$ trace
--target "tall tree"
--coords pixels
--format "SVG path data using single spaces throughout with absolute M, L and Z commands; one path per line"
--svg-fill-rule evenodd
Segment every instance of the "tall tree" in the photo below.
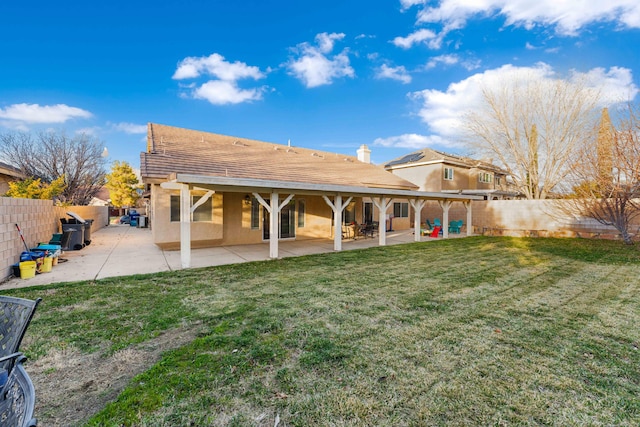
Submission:
M 22 170 L 25 175 L 34 179 L 39 179 L 44 183 L 50 183 L 64 175 L 65 183 L 65 188 L 58 198 L 64 204 L 87 205 L 104 184 L 106 158 L 102 158 L 103 144 L 99 140 L 86 134 L 69 137 L 62 131 L 48 131 L 35 134 L 17 132 L 0 135 L 0 157 L 6 162 Z
M 615 133 L 607 107 L 602 110 L 598 130 L 596 143 L 597 157 L 597 161 L 598 181 L 603 183 L 613 180 L 613 153 Z
M 28 178 L 21 180 L 9 182 L 9 189 L 6 194 L 7 197 L 20 198 L 43 199 L 53 199 L 58 196 L 63 192 L 65 187 L 63 175 L 49 183 L 42 183 L 40 179 Z
M 466 115 L 465 126 L 473 149 L 484 156 L 496 160 L 509 174 L 516 188 L 528 199 L 545 199 L 554 191 L 558 191 L 567 173 L 571 155 L 590 133 L 594 122 L 594 110 L 598 97 L 597 92 L 583 84 L 560 79 L 550 80 L 540 80 L 526 74 L 521 74 L 497 88 L 484 87 L 482 91 L 482 107 Z
M 571 215 L 592 218 L 605 225 L 611 225 L 619 231 L 625 243 L 629 244 L 633 243 L 630 227 L 635 218 L 640 217 L 640 107 L 629 104 L 625 110 L 618 112 L 621 117 L 616 130 L 612 124 L 607 110 L 603 111 L 596 135 L 575 153 L 571 170 L 573 180 L 576 184 L 573 196 L 567 202 L 565 210 Z
M 115 161 L 112 166 L 111 173 L 106 176 L 106 186 L 110 192 L 111 204 L 117 208 L 134 206 L 139 197 L 136 191 L 140 188 L 138 179 L 131 166 L 126 162 Z

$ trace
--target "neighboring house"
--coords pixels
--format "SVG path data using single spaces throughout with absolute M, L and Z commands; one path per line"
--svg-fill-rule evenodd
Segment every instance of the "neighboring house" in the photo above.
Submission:
M 480 197 L 454 194 L 420 192 L 417 185 L 387 172 L 382 168 L 346 155 L 191 130 L 150 123 L 148 127 L 147 151 L 141 154 L 141 178 L 150 191 L 149 217 L 155 244 L 164 247 L 180 247 L 183 267 L 189 266 L 191 246 L 233 245 L 269 242 L 271 257 L 278 258 L 278 239 L 304 239 L 333 238 L 335 250 L 341 250 L 343 223 L 374 221 L 384 225 L 388 212 L 398 209 L 401 214 L 408 210 L 407 199 L 416 204 L 419 213 L 425 200 L 442 200 L 466 202 Z M 396 229 L 412 227 L 407 214 L 405 223 L 393 222 Z M 385 244 L 385 226 L 380 226 L 379 240 L 381 245 Z M 366 147 L 361 147 L 362 160 L 366 160 Z
M 92 199 L 89 204 L 91 206 L 109 206 L 111 200 L 110 195 L 109 189 L 103 185 L 100 189 Z
M 0 195 L 5 194 L 9 189 L 8 182 L 14 181 L 25 178 L 24 174 L 18 169 L 10 165 L 0 162 Z
M 389 162 L 384 166 L 386 170 L 419 186 L 420 191 L 428 191 L 480 195 L 489 200 L 494 199 L 512 199 L 521 196 L 509 185 L 507 172 L 487 161 L 473 159 L 444 153 L 433 149 L 425 148 Z

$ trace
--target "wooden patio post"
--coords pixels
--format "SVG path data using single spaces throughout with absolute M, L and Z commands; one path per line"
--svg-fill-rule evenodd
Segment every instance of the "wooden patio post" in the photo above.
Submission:
M 414 240 L 417 242 L 421 241 L 421 211 L 424 206 L 426 201 L 422 199 L 410 199 L 410 203 L 414 210 Z

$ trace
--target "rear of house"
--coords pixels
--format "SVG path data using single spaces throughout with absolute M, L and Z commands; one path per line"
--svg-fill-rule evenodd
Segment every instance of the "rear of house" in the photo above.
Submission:
M 141 154 L 141 173 L 143 181 L 150 189 L 150 220 L 155 243 L 164 248 L 178 248 L 181 238 L 181 193 L 173 183 L 177 176 L 192 178 L 189 187 L 189 205 L 191 209 L 191 243 L 193 247 L 261 243 L 271 239 L 270 211 L 271 196 L 275 190 L 279 193 L 278 239 L 303 239 L 334 238 L 334 212 L 330 203 L 340 200 L 343 205 L 341 221 L 346 227 L 352 223 L 379 222 L 380 214 L 374 203 L 373 193 L 417 190 L 417 186 L 374 165 L 360 161 L 356 157 L 173 127 L 149 123 L 147 151 Z M 410 228 L 408 201 L 404 200 L 388 205 L 389 217 L 399 213 L 392 226 L 397 229 Z

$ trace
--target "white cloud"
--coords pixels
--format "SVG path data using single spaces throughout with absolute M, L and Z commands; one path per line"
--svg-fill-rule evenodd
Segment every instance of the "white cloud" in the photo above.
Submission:
M 214 53 L 207 57 L 188 57 L 180 62 L 172 78 L 177 80 L 186 79 L 191 79 L 206 75 L 215 77 L 218 79 L 228 81 L 235 81 L 246 78 L 252 78 L 256 80 L 265 77 L 258 67 L 248 65 L 238 61 L 231 63 L 225 60 L 224 56 Z
M 438 135 L 430 135 L 428 136 L 416 134 L 405 134 L 401 135 L 384 138 L 376 138 L 372 144 L 376 146 L 391 147 L 413 149 L 418 149 L 437 146 L 442 147 L 457 147 L 461 145 L 457 142 L 453 142 Z
M 38 104 L 29 104 L 24 103 L 20 104 L 14 104 L 0 110 L 0 119 L 15 121 L 23 123 L 34 124 L 64 123 L 69 120 L 76 118 L 88 118 L 93 117 L 91 113 L 85 110 L 75 107 L 71 107 L 64 104 L 59 104 L 48 106 L 41 106 Z
M 581 29 L 590 24 L 603 21 L 616 23 L 621 26 L 632 28 L 640 28 L 640 2 L 633 0 L 581 1 L 577 4 L 573 1 L 543 0 L 441 0 L 434 6 L 422 8 L 418 13 L 417 19 L 418 23 L 442 23 L 447 31 L 463 27 L 469 19 L 479 16 L 491 16 L 500 15 L 506 18 L 506 25 L 520 26 L 529 29 L 539 25 L 554 27 L 559 34 L 571 36 L 576 35 Z M 406 0 L 401 2 L 415 4 L 419 2 Z
M 402 10 L 405 10 L 410 8 L 413 6 L 426 3 L 427 0 L 400 0 Z
M 206 100 L 215 105 L 235 104 L 262 99 L 264 88 L 245 89 L 240 89 L 233 81 L 211 80 L 193 91 L 193 97 Z
M 429 70 L 435 68 L 439 65 L 451 66 L 455 65 L 459 65 L 469 71 L 476 69 L 480 67 L 481 61 L 474 59 L 467 59 L 463 60 L 460 56 L 453 54 L 442 55 L 433 57 L 425 64 L 424 69 Z
M 515 79 L 537 82 L 549 81 L 558 77 L 552 67 L 542 62 L 533 67 L 515 67 L 509 64 L 501 67 L 473 75 L 466 79 L 450 84 L 445 91 L 429 89 L 408 94 L 412 98 L 422 104 L 417 114 L 433 133 L 443 137 L 453 139 L 459 136 L 462 120 L 467 111 L 480 108 L 482 100 L 482 89 L 486 88 L 490 91 L 504 86 L 506 82 Z M 633 82 L 631 71 L 625 68 L 613 67 L 607 71 L 598 67 L 585 73 L 573 71 L 570 80 L 579 81 L 587 86 L 599 91 L 602 97 L 602 106 L 633 99 L 638 92 L 638 88 Z
M 391 79 L 399 81 L 405 84 L 411 83 L 412 79 L 404 66 L 393 67 L 383 64 L 377 71 L 375 77 L 379 79 Z
M 450 65 L 454 65 L 458 63 L 460 59 L 457 55 L 451 54 L 443 55 L 432 57 L 427 63 L 425 68 L 429 69 L 435 68 L 439 64 Z
M 262 99 L 265 87 L 242 89 L 238 86 L 238 80 L 247 79 L 259 80 L 266 76 L 258 67 L 249 65 L 238 61 L 232 63 L 225 60 L 222 55 L 215 53 L 205 57 L 188 57 L 180 62 L 173 76 L 174 80 L 193 79 L 203 76 L 216 78 L 199 85 L 194 83 L 185 84 L 181 83 L 180 87 L 188 91 L 181 94 L 181 96 L 187 98 L 204 99 L 215 105 L 235 104 Z M 324 43 L 331 43 L 331 40 L 325 40 Z
M 101 128 L 96 126 L 92 126 L 94 127 L 90 127 L 80 128 L 75 130 L 74 133 L 78 135 L 87 135 L 96 136 L 101 132 Z
M 115 123 L 111 124 L 112 128 L 118 131 L 123 132 L 129 134 L 147 134 L 147 125 L 140 125 L 124 122 L 119 123 Z
M 572 80 L 583 81 L 589 87 L 597 88 L 600 92 L 601 106 L 603 107 L 622 102 L 633 100 L 639 92 L 639 88 L 635 85 L 631 71 L 630 69 L 613 66 L 608 71 L 603 68 L 596 68 L 591 70 L 586 73 L 572 72 Z
M 305 42 L 298 45 L 293 51 L 300 56 L 296 59 L 291 59 L 286 65 L 291 74 L 303 82 L 307 88 L 330 84 L 337 78 L 344 77 L 354 77 L 355 73 L 350 64 L 347 48 L 340 53 L 333 56 L 329 55 L 333 50 L 336 41 L 342 40 L 345 35 L 341 33 L 321 33 L 316 36 L 317 47 Z
M 345 33 L 334 33 L 330 34 L 326 33 L 321 33 L 316 35 L 315 39 L 318 45 L 318 48 L 321 53 L 326 54 L 331 53 L 334 47 L 335 41 L 339 41 L 345 38 Z
M 434 32 L 428 29 L 420 29 L 405 37 L 395 37 L 392 42 L 394 45 L 403 49 L 410 49 L 414 44 L 425 43 L 429 47 L 433 49 L 439 49 L 442 43 L 443 35 L 438 35 Z

